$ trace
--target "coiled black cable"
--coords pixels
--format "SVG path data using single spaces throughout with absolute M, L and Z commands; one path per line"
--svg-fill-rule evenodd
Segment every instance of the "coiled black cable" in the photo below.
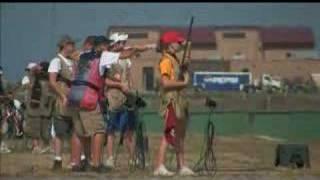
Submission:
M 139 121 L 136 130 L 135 135 L 135 144 L 134 161 L 133 168 L 136 169 L 140 169 L 144 170 L 146 168 L 147 160 L 148 160 L 147 157 L 149 149 L 148 144 L 148 138 L 146 134 L 146 130 L 145 125 L 143 121 Z
M 211 109 L 206 127 L 205 126 L 204 136 L 203 147 L 202 145 L 200 157 L 193 169 L 195 170 L 193 171 L 199 172 L 204 171 L 213 176 L 216 174 L 217 169 L 217 165 L 216 161 L 214 145 L 215 127 L 211 119 L 212 113 L 213 115 L 213 110 Z

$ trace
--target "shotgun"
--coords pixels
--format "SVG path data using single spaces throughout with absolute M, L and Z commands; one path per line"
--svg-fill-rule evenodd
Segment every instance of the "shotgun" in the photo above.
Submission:
M 187 71 L 188 67 L 187 63 L 185 62 L 186 60 L 187 54 L 189 59 L 190 58 L 191 50 L 191 42 L 192 30 L 194 18 L 192 15 L 188 29 L 187 37 L 186 41 L 186 45 L 185 45 L 182 59 L 180 63 L 180 69 L 179 80 L 183 80 L 184 79 L 183 77 L 183 73 Z

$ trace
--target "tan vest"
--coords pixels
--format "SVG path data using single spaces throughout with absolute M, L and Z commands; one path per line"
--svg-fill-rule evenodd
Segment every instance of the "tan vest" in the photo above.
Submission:
M 39 82 L 41 87 L 41 91 L 40 102 L 39 107 L 35 108 L 33 108 L 30 106 L 32 91 L 35 81 L 35 77 L 33 76 L 29 76 L 30 80 L 30 84 L 27 86 L 26 97 L 26 111 L 27 117 L 37 116 L 41 116 L 50 117 L 53 109 L 54 98 L 54 94 L 50 90 L 49 85 L 49 81 L 44 79 L 40 79 Z
M 120 65 L 122 69 L 121 78 L 121 82 L 126 83 L 128 86 L 129 82 L 129 76 L 128 78 L 129 69 L 129 64 L 128 59 L 126 60 L 119 60 L 119 65 Z
M 108 101 L 108 110 L 112 111 L 116 111 L 121 110 L 125 107 L 123 106 L 127 99 L 126 98 L 125 94 L 120 90 L 116 88 L 110 88 L 106 87 L 105 90 L 105 96 L 107 97 Z M 123 70 L 120 64 L 112 64 L 110 70 L 109 74 L 108 72 L 108 77 L 110 77 L 111 79 L 116 75 L 114 74 L 119 74 L 122 76 L 123 74 Z M 122 77 L 121 78 L 122 81 Z
M 157 79 L 159 89 L 160 103 L 160 116 L 164 116 L 168 105 L 169 105 L 171 102 L 178 118 L 179 119 L 186 119 L 188 115 L 188 106 L 189 106 L 187 97 L 185 94 L 185 90 L 179 90 L 181 91 L 175 90 L 165 90 L 160 84 L 160 77 L 161 79 L 160 69 L 159 69 L 157 77 L 158 81 Z M 175 78 L 178 78 L 179 72 L 180 72 L 179 65 L 176 59 L 168 54 L 164 53 L 163 56 L 165 56 L 170 59 L 173 67 L 174 68 Z M 160 63 L 163 58 L 162 57 L 159 63 L 160 65 Z
M 64 106 L 63 106 L 61 98 L 56 95 L 56 101 L 54 109 L 54 115 L 59 116 L 66 116 L 71 117 L 73 114 L 73 112 L 71 108 Z M 70 81 L 73 79 L 73 72 L 69 70 L 69 68 L 63 59 L 62 59 L 58 56 L 59 59 L 61 64 L 61 69 L 59 73 L 59 76 Z M 62 92 L 66 95 L 68 95 L 70 89 L 66 83 L 66 82 L 58 80 L 57 82 L 58 86 Z M 73 66 L 75 67 L 74 63 Z

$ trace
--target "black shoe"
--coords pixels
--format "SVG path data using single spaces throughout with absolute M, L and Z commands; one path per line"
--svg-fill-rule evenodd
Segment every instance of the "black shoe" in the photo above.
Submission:
M 83 172 L 86 170 L 80 166 L 82 165 L 74 165 L 73 167 L 72 165 L 71 171 L 74 172 Z
M 62 170 L 62 161 L 60 160 L 61 161 L 57 160 L 54 160 L 54 164 L 52 168 L 53 172 L 54 171 Z
M 90 166 L 90 170 L 95 172 L 98 173 L 106 173 L 110 171 L 111 169 L 106 167 L 102 165 L 101 165 L 97 167 L 95 166 Z
M 85 171 L 86 170 L 89 168 L 89 161 L 86 159 L 82 160 L 81 159 L 80 165 L 81 169 Z

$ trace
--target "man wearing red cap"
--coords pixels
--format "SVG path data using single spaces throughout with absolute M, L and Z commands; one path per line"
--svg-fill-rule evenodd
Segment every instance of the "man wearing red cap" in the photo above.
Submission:
M 158 155 L 157 160 L 156 168 L 153 175 L 162 176 L 172 176 L 174 173 L 167 170 L 164 165 L 165 153 L 166 149 L 169 144 L 175 147 L 176 151 L 177 160 L 177 164 L 178 170 L 180 175 L 194 175 L 193 171 L 186 166 L 184 160 L 184 131 L 179 131 L 185 127 L 176 127 L 177 121 L 186 121 L 188 117 L 182 115 L 187 108 L 187 104 L 181 92 L 181 90 L 185 89 L 189 81 L 189 77 L 187 73 L 184 73 L 184 80 L 178 80 L 178 74 L 180 70 L 180 63 L 178 58 L 176 54 L 181 51 L 186 42 L 184 37 L 179 33 L 175 31 L 169 31 L 164 33 L 161 37 L 160 42 L 161 40 L 162 57 L 159 63 L 159 69 L 160 77 L 159 81 L 160 89 L 160 96 L 161 102 L 160 107 L 161 115 L 165 122 L 165 127 L 164 134 L 162 138 Z M 181 132 L 179 137 L 176 138 L 175 134 L 175 130 Z M 183 123 L 179 123 L 180 125 Z

